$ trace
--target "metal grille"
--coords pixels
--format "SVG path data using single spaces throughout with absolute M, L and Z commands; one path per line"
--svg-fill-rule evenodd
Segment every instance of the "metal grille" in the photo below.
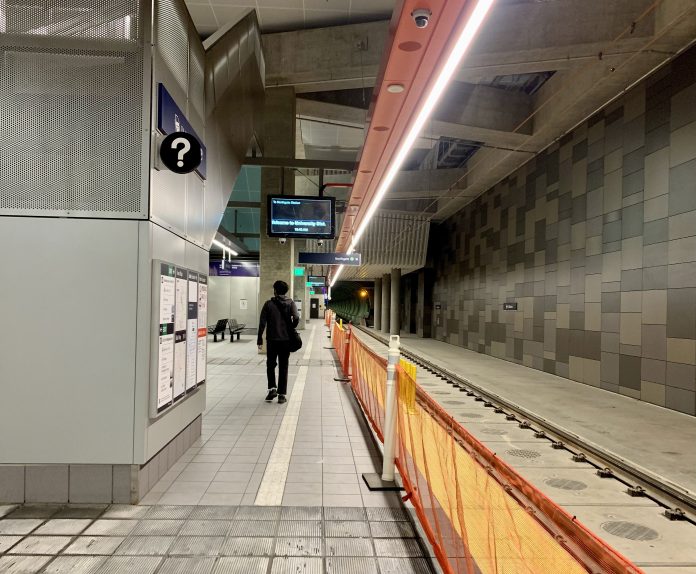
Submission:
M 56 37 L 68 37 L 138 42 L 139 0 L 112 0 L 105 2 L 98 0 L 44 0 L 40 2 L 21 2 L 17 0 L 8 0 L 0 3 L 5 8 L 4 15 L 5 32 L 11 34 Z
M 191 105 L 197 113 L 201 120 L 205 120 L 205 94 L 204 77 L 205 57 L 202 48 L 197 50 L 195 45 L 191 44 L 189 68 L 189 97 Z
M 138 213 L 141 208 L 141 193 L 143 78 L 142 55 L 140 51 L 63 50 L 31 47 L 4 47 L 0 44 L 0 195 L 0 212 L 15 214 L 30 214 L 48 211 L 74 215 Z
M 188 21 L 183 2 L 174 2 L 170 0 L 157 0 L 155 11 L 155 44 L 163 62 L 171 72 L 185 94 L 188 95 L 188 78 L 189 44 L 186 22 Z
M 605 531 L 615 536 L 632 540 L 645 541 L 654 540 L 659 537 L 659 533 L 651 528 L 644 526 L 640 524 L 626 521 L 611 521 L 602 524 L 601 528 Z
M 545 481 L 545 483 L 554 488 L 566 490 L 573 490 L 577 491 L 586 489 L 587 485 L 583 482 L 575 480 L 570 479 L 556 478 L 551 478 Z
M 511 449 L 507 451 L 507 455 L 528 459 L 533 459 L 537 458 L 541 456 L 538 451 L 522 449 Z

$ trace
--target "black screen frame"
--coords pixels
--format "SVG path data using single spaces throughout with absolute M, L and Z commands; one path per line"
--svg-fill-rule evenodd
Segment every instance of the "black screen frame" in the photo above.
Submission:
M 335 238 L 336 218 L 336 198 L 331 196 L 326 196 L 322 197 L 316 196 L 269 195 L 267 198 L 267 204 L 266 231 L 268 237 L 327 240 Z M 330 227 L 329 232 L 322 234 L 301 233 L 287 232 L 272 232 L 272 199 L 285 199 L 319 201 L 330 201 Z

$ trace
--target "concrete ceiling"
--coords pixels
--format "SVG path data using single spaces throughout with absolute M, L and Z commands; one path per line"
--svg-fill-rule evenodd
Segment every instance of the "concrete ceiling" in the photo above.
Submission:
M 383 207 L 422 213 L 437 221 L 448 217 L 508 175 L 660 65 L 691 44 L 696 36 L 696 2 L 692 0 L 498 0 L 479 36 L 418 142 L 420 164 L 409 162 L 414 171 L 403 171 Z M 364 104 L 336 95 L 373 87 L 380 69 L 389 23 L 385 21 L 264 35 L 267 86 L 293 86 L 298 96 L 297 105 L 301 134 L 298 138 L 298 154 L 325 159 L 344 159 L 352 154 L 368 119 Z M 461 144 L 453 148 L 455 157 L 463 158 L 462 165 L 453 165 L 451 152 L 443 163 L 440 143 L 452 140 Z M 330 140 L 338 143 L 327 148 L 322 142 Z M 314 122 L 324 127 L 314 130 Z M 327 126 L 336 125 L 333 133 Z
M 274 32 L 330 26 L 390 18 L 396 0 L 186 0 L 187 7 L 198 30 L 202 37 L 206 38 L 220 29 L 224 29 L 236 23 L 250 11 L 255 9 L 262 32 Z

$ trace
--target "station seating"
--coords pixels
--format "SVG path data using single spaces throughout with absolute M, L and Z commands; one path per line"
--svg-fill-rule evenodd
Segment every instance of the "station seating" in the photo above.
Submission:
M 214 338 L 214 342 L 217 342 L 217 336 L 221 334 L 221 340 L 225 339 L 224 335 L 226 329 L 228 325 L 228 319 L 221 319 L 213 326 L 208 326 L 208 334 L 213 334 Z
M 240 340 L 241 332 L 246 328 L 246 324 L 239 324 L 236 319 L 229 319 L 230 342 L 234 342 L 234 335 L 237 334 L 237 340 Z

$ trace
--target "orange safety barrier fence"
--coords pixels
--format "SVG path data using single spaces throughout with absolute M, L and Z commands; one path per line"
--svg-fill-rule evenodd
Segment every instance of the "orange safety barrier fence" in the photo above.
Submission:
M 331 319 L 331 313 L 333 313 L 329 310 L 325 310 L 325 325 L 328 327 L 330 327 Z
M 334 326 L 332 336 L 333 345 L 345 376 L 350 376 L 350 327 L 344 327 L 340 322 L 334 322 Z
M 524 479 L 467 431 L 417 384 L 408 365 L 397 365 L 397 409 L 398 431 L 396 464 L 406 491 L 441 566 L 446 574 L 578 574 L 585 573 L 638 574 L 642 572 Z M 376 434 L 383 442 L 387 361 L 366 347 L 356 336 L 351 341 L 352 388 Z

